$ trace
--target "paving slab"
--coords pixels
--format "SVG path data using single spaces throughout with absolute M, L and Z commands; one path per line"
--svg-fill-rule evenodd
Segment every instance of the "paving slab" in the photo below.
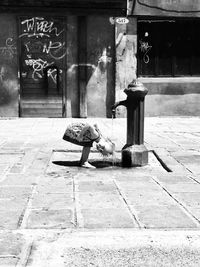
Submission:
M 191 214 L 200 222 L 200 208 L 198 207 L 190 206 L 188 209 Z
M 116 183 L 119 189 L 123 191 L 123 192 L 132 191 L 137 191 L 137 192 L 141 190 L 142 191 L 160 191 L 162 190 L 160 186 L 156 183 L 155 183 L 153 179 L 150 181 L 136 181 L 132 180 L 126 181 L 117 181 Z
M 180 193 L 173 193 L 173 197 L 177 199 L 178 199 L 179 202 L 184 203 L 184 205 L 198 208 L 199 206 L 200 208 L 200 193 L 198 192 L 182 192 Z
M 21 217 L 23 213 L 23 210 L 19 210 L 21 209 L 17 210 L 0 210 L 0 219 L 1 217 L 0 224 L 0 230 L 11 230 L 18 229 L 20 227 L 20 223 Z
M 75 222 L 73 210 L 69 209 L 50 210 L 46 209 L 48 210 L 31 210 L 28 219 L 27 218 L 26 228 L 31 229 L 52 229 L 50 228 L 57 229 L 74 228 L 76 222 Z
M 22 159 L 24 154 L 23 152 L 21 153 L 16 153 L 12 151 L 14 150 L 9 151 L 11 152 L 5 152 L 5 151 L 0 153 L 0 163 L 11 163 L 9 164 L 13 163 L 13 164 L 18 162 Z
M 26 199 L 31 195 L 32 191 L 32 187 L 30 186 L 16 186 L 10 185 L 12 186 L 8 186 L 4 185 L 6 186 L 0 186 L 0 198 L 12 198 L 19 197 L 23 199 L 26 198 Z
M 175 158 L 193 173 L 196 174 L 200 174 L 200 171 L 198 167 L 200 160 L 200 152 L 198 151 L 199 149 L 199 144 L 196 148 L 196 151 L 191 151 L 181 152 L 176 152 L 172 154 Z M 188 146 L 190 150 L 194 149 L 189 143 Z
M 15 267 L 17 264 L 19 260 L 18 258 L 14 257 L 1 257 L 0 255 L 0 266 L 5 267 Z
M 76 172 L 73 177 L 74 177 L 75 184 L 76 183 L 82 182 L 87 181 L 85 182 L 94 181 L 102 181 L 109 182 L 107 181 L 113 182 L 113 178 L 114 168 L 109 168 L 109 173 L 107 173 L 107 170 L 102 168 L 103 169 L 95 169 L 95 170 L 93 173 L 92 171 L 87 169 L 79 171 Z
M 198 183 L 192 182 L 194 183 L 180 183 L 168 184 L 164 184 L 163 182 L 163 186 L 167 191 L 172 192 L 199 192 L 200 194 L 200 184 Z
M 167 166 L 169 170 L 175 174 L 178 174 L 187 175 L 192 173 L 188 171 L 187 167 L 179 163 L 172 155 L 167 149 L 167 148 L 164 150 L 159 148 L 155 148 L 155 151 L 158 156 L 163 163 Z
M 148 174 L 140 172 L 142 171 L 138 169 L 130 170 L 131 169 L 120 170 L 120 169 L 116 171 L 115 170 L 111 171 L 113 172 L 113 176 L 117 183 L 118 182 L 131 182 L 129 181 L 138 182 L 152 182 L 152 178 L 153 179 L 150 173 Z
M 0 180 L 0 187 L 1 185 L 8 186 L 20 186 L 18 185 L 25 186 L 30 186 L 34 184 L 37 180 L 38 176 L 36 175 L 28 175 L 23 173 L 17 174 L 19 173 L 11 173 L 13 174 L 7 173 L 4 177 L 4 179 Z
M 80 209 L 108 209 L 106 208 L 126 209 L 125 203 L 124 202 L 118 191 L 116 190 L 117 191 L 107 192 L 94 192 L 96 191 L 90 192 L 81 192 L 76 195 L 77 200 Z
M 83 218 L 83 227 L 86 228 L 92 229 L 105 228 L 133 228 L 137 227 L 138 229 L 138 224 L 134 218 L 131 214 L 128 209 L 112 208 L 104 208 L 100 209 L 81 209 L 81 213 Z
M 57 178 L 52 177 L 48 177 L 47 179 L 43 177 L 40 177 L 40 181 L 38 181 L 36 190 L 38 194 L 51 193 L 60 193 L 62 194 L 68 192 L 68 193 L 73 192 L 73 182 L 71 178 L 66 179 L 62 177 L 55 177 Z
M 57 210 L 63 209 L 70 208 L 74 207 L 75 203 L 74 202 L 74 198 L 73 194 L 67 193 L 63 194 L 59 193 L 48 193 L 46 194 L 37 194 L 32 197 L 31 206 L 32 209 L 37 209 L 54 210 L 58 209 Z
M 96 192 L 100 191 L 108 193 L 117 190 L 115 183 L 112 182 L 114 181 L 78 181 L 80 182 L 76 183 L 76 187 L 75 190 L 79 192 Z
M 128 205 L 137 206 L 149 206 L 154 205 L 152 206 L 161 205 L 174 205 L 176 204 L 173 198 L 166 193 L 161 190 L 159 191 L 149 191 L 143 190 L 133 191 L 127 190 L 129 191 L 124 192 L 123 196 L 126 201 L 126 202 Z
M 10 166 L 7 162 L 7 164 L 0 164 L 0 174 L 1 172 L 0 181 L 2 181 L 3 180 L 6 174 L 10 168 Z
M 13 231 L 8 231 L 9 230 L 2 232 L 1 230 L 0 235 L 0 258 L 8 256 L 9 258 L 12 257 L 18 257 L 21 252 L 22 247 L 25 243 L 25 239 L 23 235 L 24 234 L 16 233 L 11 232 Z M 0 265 L 1 267 L 1 263 Z
M 145 206 L 134 206 L 134 213 L 136 210 L 137 217 L 139 221 L 143 226 L 145 228 L 158 228 L 156 229 L 165 228 L 167 229 L 172 228 L 195 228 L 199 227 L 199 223 L 197 222 L 187 214 L 181 208 L 176 205 L 163 205 L 161 206 L 157 205 L 149 206 L 151 205 Z
M 157 175 L 157 177 L 156 177 L 158 182 L 162 184 L 167 184 L 172 185 L 170 184 L 186 183 L 184 184 L 188 183 L 192 183 L 193 185 L 194 181 L 191 177 L 191 176 L 187 175 L 189 176 L 183 175 L 173 174 L 173 171 L 172 173 L 164 174 Z
M 16 198 L 0 198 L 0 211 L 18 211 L 22 213 L 22 212 L 26 207 L 28 203 L 28 199 L 19 197 L 14 197 Z

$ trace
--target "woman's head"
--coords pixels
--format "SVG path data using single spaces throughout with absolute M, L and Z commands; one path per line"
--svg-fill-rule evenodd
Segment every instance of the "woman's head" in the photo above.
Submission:
M 96 146 L 98 151 L 104 156 L 108 156 L 113 154 L 115 150 L 115 144 L 108 138 L 102 138 L 104 137 L 100 138 L 100 139 Z

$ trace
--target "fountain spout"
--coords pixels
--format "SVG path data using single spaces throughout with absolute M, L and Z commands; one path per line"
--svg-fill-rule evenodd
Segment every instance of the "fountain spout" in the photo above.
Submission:
M 124 101 L 119 101 L 115 103 L 112 107 L 112 112 L 113 118 L 115 116 L 115 112 L 117 107 L 121 105 L 125 106 L 125 108 L 127 104 L 127 100 L 122 100 Z

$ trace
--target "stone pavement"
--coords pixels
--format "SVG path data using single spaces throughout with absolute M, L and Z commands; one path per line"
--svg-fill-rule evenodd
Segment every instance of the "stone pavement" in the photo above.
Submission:
M 63 266 L 190 266 L 200 266 L 200 117 L 157 117 L 155 118 L 145 118 L 145 143 L 149 151 L 149 165 L 139 168 L 121 168 L 119 163 L 121 158 L 120 151 L 125 143 L 126 135 L 126 119 L 101 119 L 91 118 L 86 120 L 92 123 L 98 123 L 99 127 L 103 133 L 113 139 L 116 144 L 116 157 L 103 159 L 93 147 L 89 160 L 98 168 L 94 170 L 77 167 L 80 156 L 81 147 L 65 142 L 62 138 L 67 124 L 73 121 L 79 121 L 84 119 L 52 119 L 48 118 L 12 119 L 0 119 L 0 266 Z

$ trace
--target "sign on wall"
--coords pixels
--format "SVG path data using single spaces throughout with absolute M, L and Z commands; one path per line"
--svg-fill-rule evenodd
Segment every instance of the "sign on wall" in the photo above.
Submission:
M 118 17 L 120 18 L 116 18 L 115 22 L 116 20 L 116 23 L 121 24 L 126 24 L 130 21 L 125 17 Z

